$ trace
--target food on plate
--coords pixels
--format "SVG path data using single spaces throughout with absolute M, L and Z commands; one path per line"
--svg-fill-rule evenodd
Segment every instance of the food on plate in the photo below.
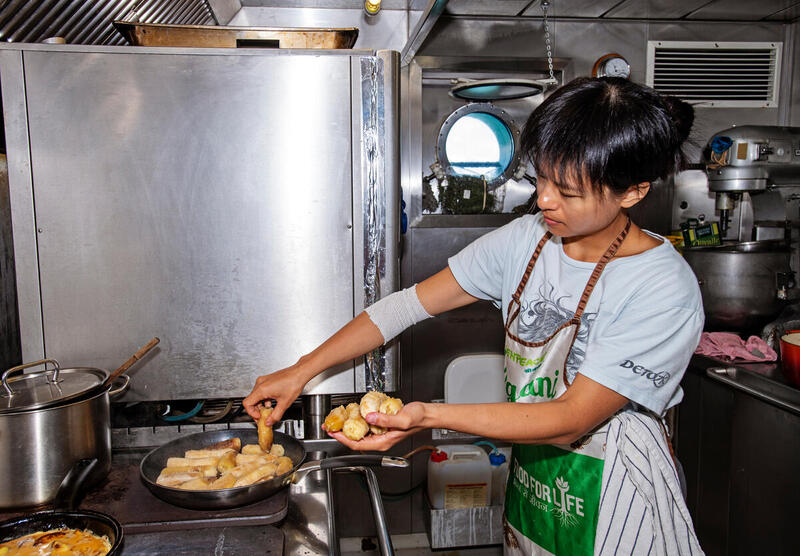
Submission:
M 64 528 L 45 531 L 38 531 L 0 544 L 0 556 L 36 556 L 52 554 L 62 554 L 74 556 L 105 556 L 111 550 L 112 546 L 107 536 L 99 536 L 88 530 Z
M 186 451 L 183 457 L 172 457 L 167 459 L 167 467 L 163 468 L 155 482 L 160 485 L 185 490 L 216 490 L 244 486 L 264 481 L 289 472 L 293 467 L 293 461 L 286 456 L 283 446 L 272 442 L 269 451 L 265 451 L 258 444 L 243 445 L 238 437 L 215 445 Z
M 260 416 L 257 423 L 258 433 L 258 443 L 262 450 L 267 452 L 271 449 L 273 442 L 273 432 L 272 427 L 266 424 L 267 419 L 272 412 L 272 408 L 270 407 L 262 406 L 260 410 Z
M 400 411 L 404 404 L 399 398 L 392 398 L 382 392 L 372 391 L 365 394 L 359 403 L 351 403 L 346 406 L 339 406 L 333 409 L 326 418 L 324 425 L 326 430 L 330 432 L 342 431 L 347 438 L 356 441 L 360 440 L 370 432 L 374 434 L 384 434 L 387 429 L 373 425 L 368 425 L 364 418 L 370 413 L 377 412 L 393 415 Z

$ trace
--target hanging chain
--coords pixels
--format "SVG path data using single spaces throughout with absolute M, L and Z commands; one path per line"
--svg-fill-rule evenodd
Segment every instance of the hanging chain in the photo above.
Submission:
M 558 82 L 554 76 L 553 67 L 551 38 L 547 11 L 549 7 L 550 3 L 548 0 L 543 0 L 541 5 L 543 12 L 543 17 L 545 42 L 549 74 L 549 78 L 547 81 L 552 84 L 557 84 Z

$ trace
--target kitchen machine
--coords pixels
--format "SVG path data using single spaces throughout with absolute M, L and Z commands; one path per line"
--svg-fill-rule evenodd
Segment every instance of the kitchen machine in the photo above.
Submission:
M 717 132 L 706 144 L 703 156 L 709 193 L 715 196 L 715 207 L 719 215 L 719 232 L 723 240 L 719 246 L 684 247 L 683 254 L 698 278 L 704 302 L 707 329 L 759 333 L 764 326 L 778 317 L 789 304 L 797 300 L 798 242 L 797 230 L 800 225 L 800 210 L 797 203 L 800 198 L 800 128 L 788 127 L 744 125 Z

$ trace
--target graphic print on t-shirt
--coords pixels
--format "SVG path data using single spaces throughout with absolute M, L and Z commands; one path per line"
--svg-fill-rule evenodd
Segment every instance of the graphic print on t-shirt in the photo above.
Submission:
M 575 312 L 564 307 L 564 304 L 574 297 L 568 294 L 557 297 L 555 287 L 545 281 L 536 294 L 532 299 L 523 300 L 519 316 L 519 337 L 528 342 L 540 342 L 552 335 L 557 328 L 574 317 Z M 585 351 L 591 327 L 598 313 L 583 312 L 577 337 L 567 359 L 566 369 L 568 378 L 572 381 L 585 357 Z

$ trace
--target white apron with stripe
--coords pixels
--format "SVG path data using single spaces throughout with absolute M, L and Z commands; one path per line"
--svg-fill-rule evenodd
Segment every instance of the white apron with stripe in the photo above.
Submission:
M 608 423 L 604 424 L 572 446 L 514 444 L 510 463 L 504 521 L 504 546 L 506 554 L 550 554 L 576 556 L 592 555 L 597 525 Z M 610 246 L 596 266 L 585 288 L 573 317 L 542 342 L 527 342 L 518 336 L 518 317 L 520 310 L 520 299 L 540 252 L 551 236 L 549 232 L 542 238 L 510 303 L 506 325 L 505 358 L 505 386 L 508 400 L 521 403 L 536 403 L 550 401 L 562 395 L 569 386 L 566 370 L 566 361 L 578 332 L 581 317 L 589 297 L 606 264 L 614 255 L 627 234 L 630 226 L 630 221 Z

